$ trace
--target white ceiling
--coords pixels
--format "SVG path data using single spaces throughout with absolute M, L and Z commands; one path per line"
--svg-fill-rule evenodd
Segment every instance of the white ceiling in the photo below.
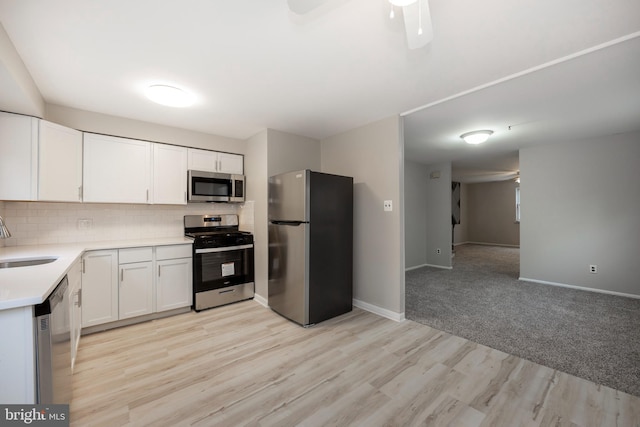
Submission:
M 640 117 L 638 99 L 640 4 L 637 0 L 483 0 L 429 0 L 435 39 L 424 49 L 408 50 L 401 19 L 389 20 L 388 0 L 326 0 L 322 6 L 303 16 L 290 12 L 286 0 L 116 0 L 102 1 L 70 0 L 0 0 L 0 20 L 47 103 L 60 105 L 242 139 L 268 128 L 320 139 L 428 104 L 434 106 L 406 117 L 407 157 L 428 163 L 445 160 L 457 160 L 456 165 L 463 168 L 465 159 L 490 157 L 494 170 L 502 157 L 513 160 L 512 150 L 527 144 L 558 139 L 558 132 L 573 136 L 627 128 Z M 198 105 L 187 109 L 175 109 L 152 104 L 141 95 L 141 88 L 152 82 L 174 83 L 196 93 Z M 462 97 L 456 95 L 623 37 L 632 39 Z M 460 145 L 457 134 L 487 125 L 495 129 L 495 139 L 474 151 Z M 12 98 L 1 96 L 0 109 L 12 111 Z M 0 89 L 4 89 L 6 78 L 0 72 Z M 508 135 L 506 126 L 516 125 Z M 605 123 L 596 121 L 606 115 Z
M 426 164 L 453 161 L 454 179 L 469 182 L 512 177 L 508 172 L 518 171 L 518 149 L 535 145 L 593 138 L 600 136 L 640 130 L 640 33 L 636 36 L 517 76 L 411 113 L 404 118 L 405 154 L 407 158 Z M 483 145 L 468 145 L 459 137 L 463 132 L 489 128 L 495 132 Z

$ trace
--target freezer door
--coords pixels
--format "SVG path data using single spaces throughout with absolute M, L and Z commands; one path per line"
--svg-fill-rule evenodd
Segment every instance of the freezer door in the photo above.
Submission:
M 268 303 L 270 308 L 287 318 L 302 325 L 307 325 L 309 321 L 308 286 L 308 250 L 306 245 L 309 225 L 304 223 L 275 224 L 269 223 L 269 262 Z
M 295 221 L 309 221 L 308 196 L 307 198 L 309 170 L 302 170 L 269 177 L 269 220 Z

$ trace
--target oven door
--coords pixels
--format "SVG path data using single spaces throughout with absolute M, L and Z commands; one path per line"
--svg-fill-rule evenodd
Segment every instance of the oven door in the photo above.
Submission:
M 195 293 L 209 291 L 252 282 L 254 281 L 254 253 L 253 244 L 248 244 L 239 246 L 195 249 L 194 260 L 194 277 L 193 284 Z

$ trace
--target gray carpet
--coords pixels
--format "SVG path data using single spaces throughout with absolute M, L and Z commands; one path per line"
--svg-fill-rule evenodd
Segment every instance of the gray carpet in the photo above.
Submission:
M 473 245 L 457 246 L 452 270 L 425 267 L 406 272 L 406 318 L 505 352 L 640 397 L 640 300 L 610 295 L 519 281 L 519 249 L 513 248 Z

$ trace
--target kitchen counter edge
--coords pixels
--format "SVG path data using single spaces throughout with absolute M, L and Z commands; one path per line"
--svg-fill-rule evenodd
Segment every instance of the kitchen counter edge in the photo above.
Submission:
M 182 244 L 193 244 L 193 240 L 185 237 L 171 237 L 165 238 L 107 241 L 83 242 L 68 244 L 39 245 L 27 246 L 13 246 L 0 248 L 0 259 L 17 259 L 56 256 L 57 260 L 52 263 L 34 266 L 0 269 L 0 311 L 5 310 L 40 304 L 47 298 L 71 268 L 82 256 L 85 252 L 99 250 L 108 250 L 141 247 L 177 245 Z

